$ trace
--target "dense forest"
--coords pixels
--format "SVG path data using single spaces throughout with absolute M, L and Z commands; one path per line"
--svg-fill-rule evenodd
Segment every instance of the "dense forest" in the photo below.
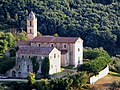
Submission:
M 92 47 L 93 48 L 98 47 L 102 47 L 110 53 L 114 54 L 113 50 L 114 50 L 119 47 L 120 47 L 120 0 L 0 0 L 0 30 L 3 31 L 7 31 L 14 28 L 18 31 L 22 31 L 22 30 L 26 31 L 26 18 L 30 11 L 33 11 L 38 19 L 38 31 L 42 33 L 44 35 L 52 35 L 56 33 L 60 36 L 70 36 L 74 37 L 79 36 L 84 40 L 84 46 Z

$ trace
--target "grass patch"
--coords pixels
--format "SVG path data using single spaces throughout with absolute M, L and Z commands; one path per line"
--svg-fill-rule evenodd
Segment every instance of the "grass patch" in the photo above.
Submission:
M 65 70 L 64 68 L 61 68 L 61 72 Z
M 116 76 L 120 77 L 120 73 L 112 72 L 110 70 L 110 75 Z

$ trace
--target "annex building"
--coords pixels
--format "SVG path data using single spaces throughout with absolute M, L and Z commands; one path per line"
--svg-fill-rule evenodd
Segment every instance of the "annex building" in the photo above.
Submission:
M 11 70 L 10 71 L 10 76 L 13 77 L 18 77 L 23 78 L 28 76 L 29 74 L 29 72 L 33 72 L 32 67 L 31 57 L 36 56 L 39 63 L 39 68 L 38 73 L 41 73 L 41 64 L 45 57 L 48 57 L 50 62 L 50 67 L 49 74 L 51 74 L 56 73 L 61 71 L 60 69 L 61 67 L 65 67 L 70 65 L 74 65 L 72 66 L 77 67 L 78 65 L 83 63 L 83 40 L 79 37 L 63 37 L 45 36 L 37 36 L 37 18 L 36 18 L 34 13 L 32 11 L 27 18 L 27 33 L 28 41 L 18 41 L 17 43 L 17 47 L 18 45 L 19 49 L 16 54 L 16 63 L 15 67 Z

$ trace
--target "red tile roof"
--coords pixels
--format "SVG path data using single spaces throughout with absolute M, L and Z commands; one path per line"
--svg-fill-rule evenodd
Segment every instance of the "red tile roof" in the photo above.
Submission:
M 75 43 L 78 39 L 79 37 L 60 37 L 46 36 L 42 36 L 40 37 L 36 37 L 30 42 L 37 43 Z M 81 40 L 82 42 L 82 39 L 80 37 Z
M 17 41 L 17 46 L 26 45 L 30 45 L 30 41 Z
M 18 52 L 17 50 L 17 54 L 29 54 L 42 55 L 49 55 L 49 53 L 54 49 L 51 47 L 35 47 L 31 46 L 28 46 L 24 47 L 19 48 Z

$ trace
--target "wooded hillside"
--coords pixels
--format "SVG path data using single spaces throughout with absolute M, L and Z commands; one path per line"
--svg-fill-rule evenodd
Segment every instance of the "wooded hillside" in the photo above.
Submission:
M 120 0 L 0 0 L 0 30 L 6 30 L 11 28 L 15 28 L 18 30 L 16 31 L 26 30 L 26 16 L 30 13 L 31 9 L 36 15 L 38 19 L 38 31 L 40 31 L 43 35 L 45 34 L 52 35 L 56 33 L 60 36 L 71 36 L 75 37 L 76 36 L 80 36 L 84 41 L 85 46 L 94 47 L 102 47 L 106 50 L 113 53 L 113 51 L 116 47 L 120 47 Z

